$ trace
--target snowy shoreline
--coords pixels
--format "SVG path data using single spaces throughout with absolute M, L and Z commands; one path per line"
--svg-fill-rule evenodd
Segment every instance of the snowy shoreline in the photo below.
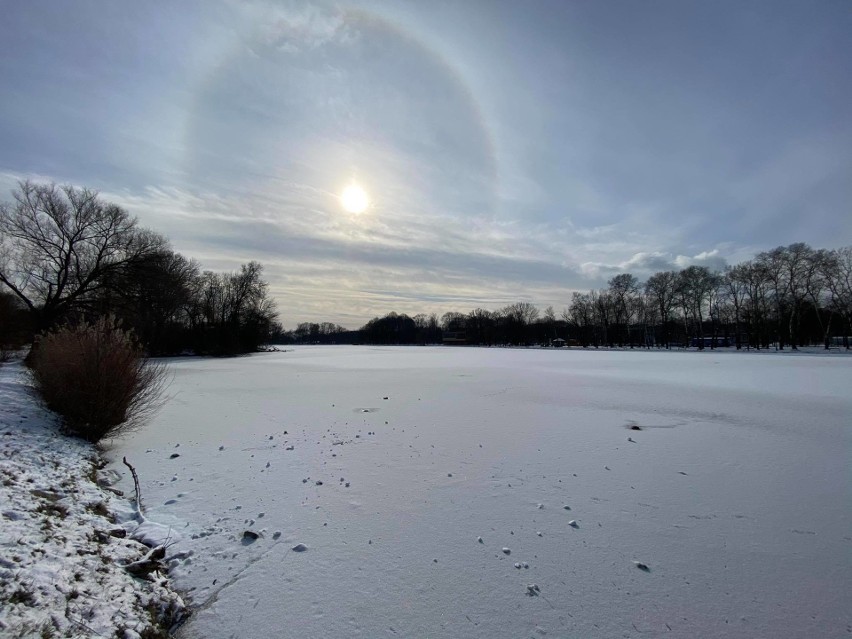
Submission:
M 149 555 L 152 545 L 161 544 L 172 533 L 139 517 L 133 504 L 108 487 L 118 479 L 112 471 L 102 471 L 106 461 L 92 444 L 60 434 L 58 418 L 40 406 L 29 385 L 23 365 L 15 362 L 0 366 L 0 558 L 0 633 L 5 637 L 64 637 L 101 636 L 133 638 L 144 636 L 168 636 L 165 631 L 186 615 L 186 605 L 164 575 L 152 571 L 147 578 L 134 578 L 124 567 Z

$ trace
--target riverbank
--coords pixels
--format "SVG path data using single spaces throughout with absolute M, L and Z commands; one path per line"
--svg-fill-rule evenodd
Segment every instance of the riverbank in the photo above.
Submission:
M 28 384 L 25 368 L 17 361 L 0 366 L 0 594 L 0 634 L 7 637 L 168 637 L 168 630 L 185 616 L 186 606 L 161 569 L 134 578 L 127 566 L 152 555 L 152 545 L 162 545 L 150 524 L 140 529 L 140 518 L 133 504 L 108 486 L 118 478 L 103 469 L 104 460 L 92 444 L 61 434 L 59 418 L 39 405 Z

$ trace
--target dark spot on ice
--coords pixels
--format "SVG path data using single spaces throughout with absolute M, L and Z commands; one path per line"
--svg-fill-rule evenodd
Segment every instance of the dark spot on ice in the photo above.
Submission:
M 174 459 L 180 457 L 180 454 L 176 453 L 174 453 L 170 455 L 170 459 Z
M 308 547 L 304 544 L 303 543 L 299 543 L 292 547 L 292 551 L 299 552 L 303 552 L 307 551 Z
M 248 545 L 256 541 L 260 536 L 259 534 L 253 531 L 249 530 L 245 530 L 242 537 L 242 541 L 243 545 Z
M 507 547 L 503 547 L 502 550 L 503 553 L 507 555 L 510 555 L 512 550 Z
M 637 561 L 633 561 L 633 564 L 639 569 L 645 572 L 650 572 L 650 567 L 642 562 Z
M 279 531 L 275 531 L 272 536 L 273 540 L 276 540 L 280 538 L 282 533 Z

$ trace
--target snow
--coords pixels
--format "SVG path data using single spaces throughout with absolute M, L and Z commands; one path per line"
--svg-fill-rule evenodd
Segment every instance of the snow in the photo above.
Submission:
M 122 488 L 133 490 L 119 461 L 124 455 L 138 468 L 148 515 L 182 535 L 173 549 L 192 554 L 174 560 L 171 574 L 196 611 L 180 631 L 180 637 L 455 637 L 590 636 L 768 637 L 839 636 L 852 632 L 852 484 L 849 480 L 852 358 L 842 355 L 709 352 L 659 352 L 338 346 L 310 347 L 229 360 L 187 359 L 172 361 L 171 400 L 147 427 L 113 443 L 113 469 L 125 475 Z M 248 545 L 242 542 L 246 529 L 260 535 Z
M 171 617 L 185 606 L 161 575 L 146 581 L 132 578 L 122 566 L 144 557 L 150 550 L 136 541 L 116 536 L 137 528 L 132 505 L 96 483 L 100 458 L 92 445 L 60 434 L 56 417 L 36 404 L 20 363 L 0 365 L 0 550 L 0 634 L 4 637 L 79 637 L 84 636 L 137 637 L 152 625 L 152 613 Z M 101 472 L 99 480 L 105 485 L 118 478 L 115 473 Z

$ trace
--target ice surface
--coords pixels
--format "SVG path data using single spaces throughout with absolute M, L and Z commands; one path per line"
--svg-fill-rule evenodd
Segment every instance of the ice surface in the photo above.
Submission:
M 852 629 L 852 484 L 849 473 L 852 414 L 852 357 L 764 353 L 596 352 L 572 350 L 327 347 L 308 347 L 230 360 L 181 359 L 173 363 L 172 399 L 146 428 L 115 443 L 114 459 L 127 455 L 139 472 L 149 516 L 183 534 L 175 549 L 195 552 L 172 572 L 197 609 L 182 637 L 521 637 L 541 635 L 591 637 L 789 637 L 846 636 Z M 248 547 L 239 542 L 249 522 L 262 536 Z M 290 549 L 303 542 L 311 551 L 296 554 Z M 181 457 L 168 458 L 179 443 Z

